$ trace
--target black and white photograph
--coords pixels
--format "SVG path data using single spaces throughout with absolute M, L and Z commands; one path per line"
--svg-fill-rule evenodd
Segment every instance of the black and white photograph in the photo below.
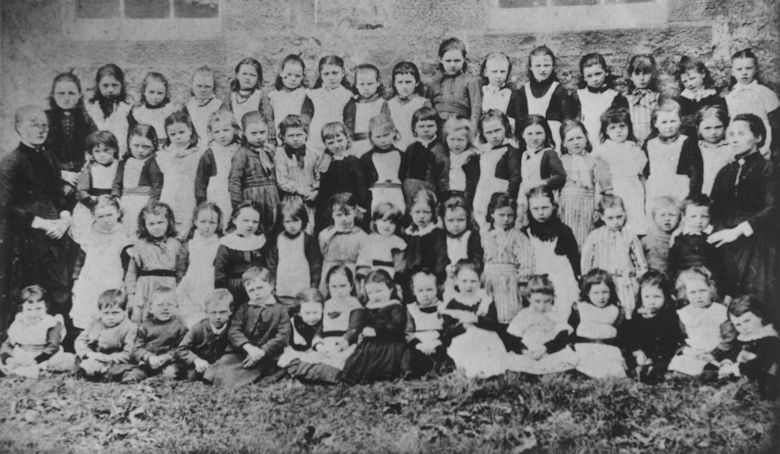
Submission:
M 780 6 L 777 0 L 0 0 L 0 453 L 255 453 L 536 453 L 557 452 L 772 453 L 780 451 Z

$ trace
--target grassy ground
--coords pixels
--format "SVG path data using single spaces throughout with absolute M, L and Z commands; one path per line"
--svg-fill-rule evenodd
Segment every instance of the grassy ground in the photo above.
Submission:
M 156 378 L 137 385 L 90 383 L 71 377 L 53 377 L 36 380 L 2 378 L 0 382 L 0 452 L 193 452 L 543 452 L 774 452 L 771 446 L 777 446 L 778 408 L 774 403 L 759 400 L 752 386 L 734 382 L 717 388 L 700 386 L 688 379 L 677 378 L 652 388 L 629 380 L 595 381 L 564 374 L 532 380 L 513 374 L 487 380 L 469 381 L 455 373 L 437 379 L 347 387 L 306 386 L 292 381 L 260 384 L 233 391 L 187 382 L 168 383 Z

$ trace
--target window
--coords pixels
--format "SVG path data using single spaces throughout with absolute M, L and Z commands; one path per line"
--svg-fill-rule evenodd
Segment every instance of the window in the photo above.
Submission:
M 667 0 L 488 0 L 488 26 L 493 29 L 503 31 L 526 32 L 564 31 L 634 28 L 660 25 L 667 21 Z
M 139 41 L 150 40 L 193 40 L 216 37 L 221 30 L 220 8 L 219 0 L 70 0 L 71 7 L 66 15 L 65 32 L 71 38 L 77 40 L 135 40 Z

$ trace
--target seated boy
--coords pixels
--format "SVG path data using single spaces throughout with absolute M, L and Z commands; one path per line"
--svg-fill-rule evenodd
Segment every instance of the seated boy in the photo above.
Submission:
M 183 338 L 176 351 L 176 356 L 179 361 L 184 364 L 187 370 L 187 378 L 193 380 L 202 378 L 208 367 L 224 354 L 227 346 L 227 328 L 231 313 L 230 307 L 233 301 L 231 293 L 225 289 L 216 289 L 205 298 L 205 309 L 207 318 L 195 323 Z

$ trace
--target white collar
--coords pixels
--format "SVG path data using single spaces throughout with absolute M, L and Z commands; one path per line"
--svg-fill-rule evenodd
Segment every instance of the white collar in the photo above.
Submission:
M 754 333 L 745 335 L 738 335 L 737 339 L 742 342 L 747 342 L 764 338 L 769 337 L 778 337 L 778 334 L 774 328 L 771 324 L 765 325 Z
M 262 234 L 258 235 L 254 235 L 250 237 L 242 237 L 233 232 L 232 232 L 220 239 L 220 243 L 231 249 L 243 251 L 250 251 L 260 249 L 266 244 L 266 237 Z
M 211 328 L 211 329 L 215 335 L 219 335 L 226 330 L 229 323 L 225 323 L 222 327 L 223 328 L 218 329 L 214 326 L 212 322 L 209 319 L 209 324 Z
M 394 299 L 390 299 L 390 300 L 384 302 L 372 303 L 374 302 L 369 302 L 365 305 L 366 309 L 379 309 L 390 306 L 395 304 L 400 305 L 399 301 Z
M 414 226 L 407 227 L 406 232 L 408 235 L 415 236 L 423 236 L 428 234 L 435 230 L 437 227 L 436 223 L 433 222 L 423 229 L 413 229 Z

